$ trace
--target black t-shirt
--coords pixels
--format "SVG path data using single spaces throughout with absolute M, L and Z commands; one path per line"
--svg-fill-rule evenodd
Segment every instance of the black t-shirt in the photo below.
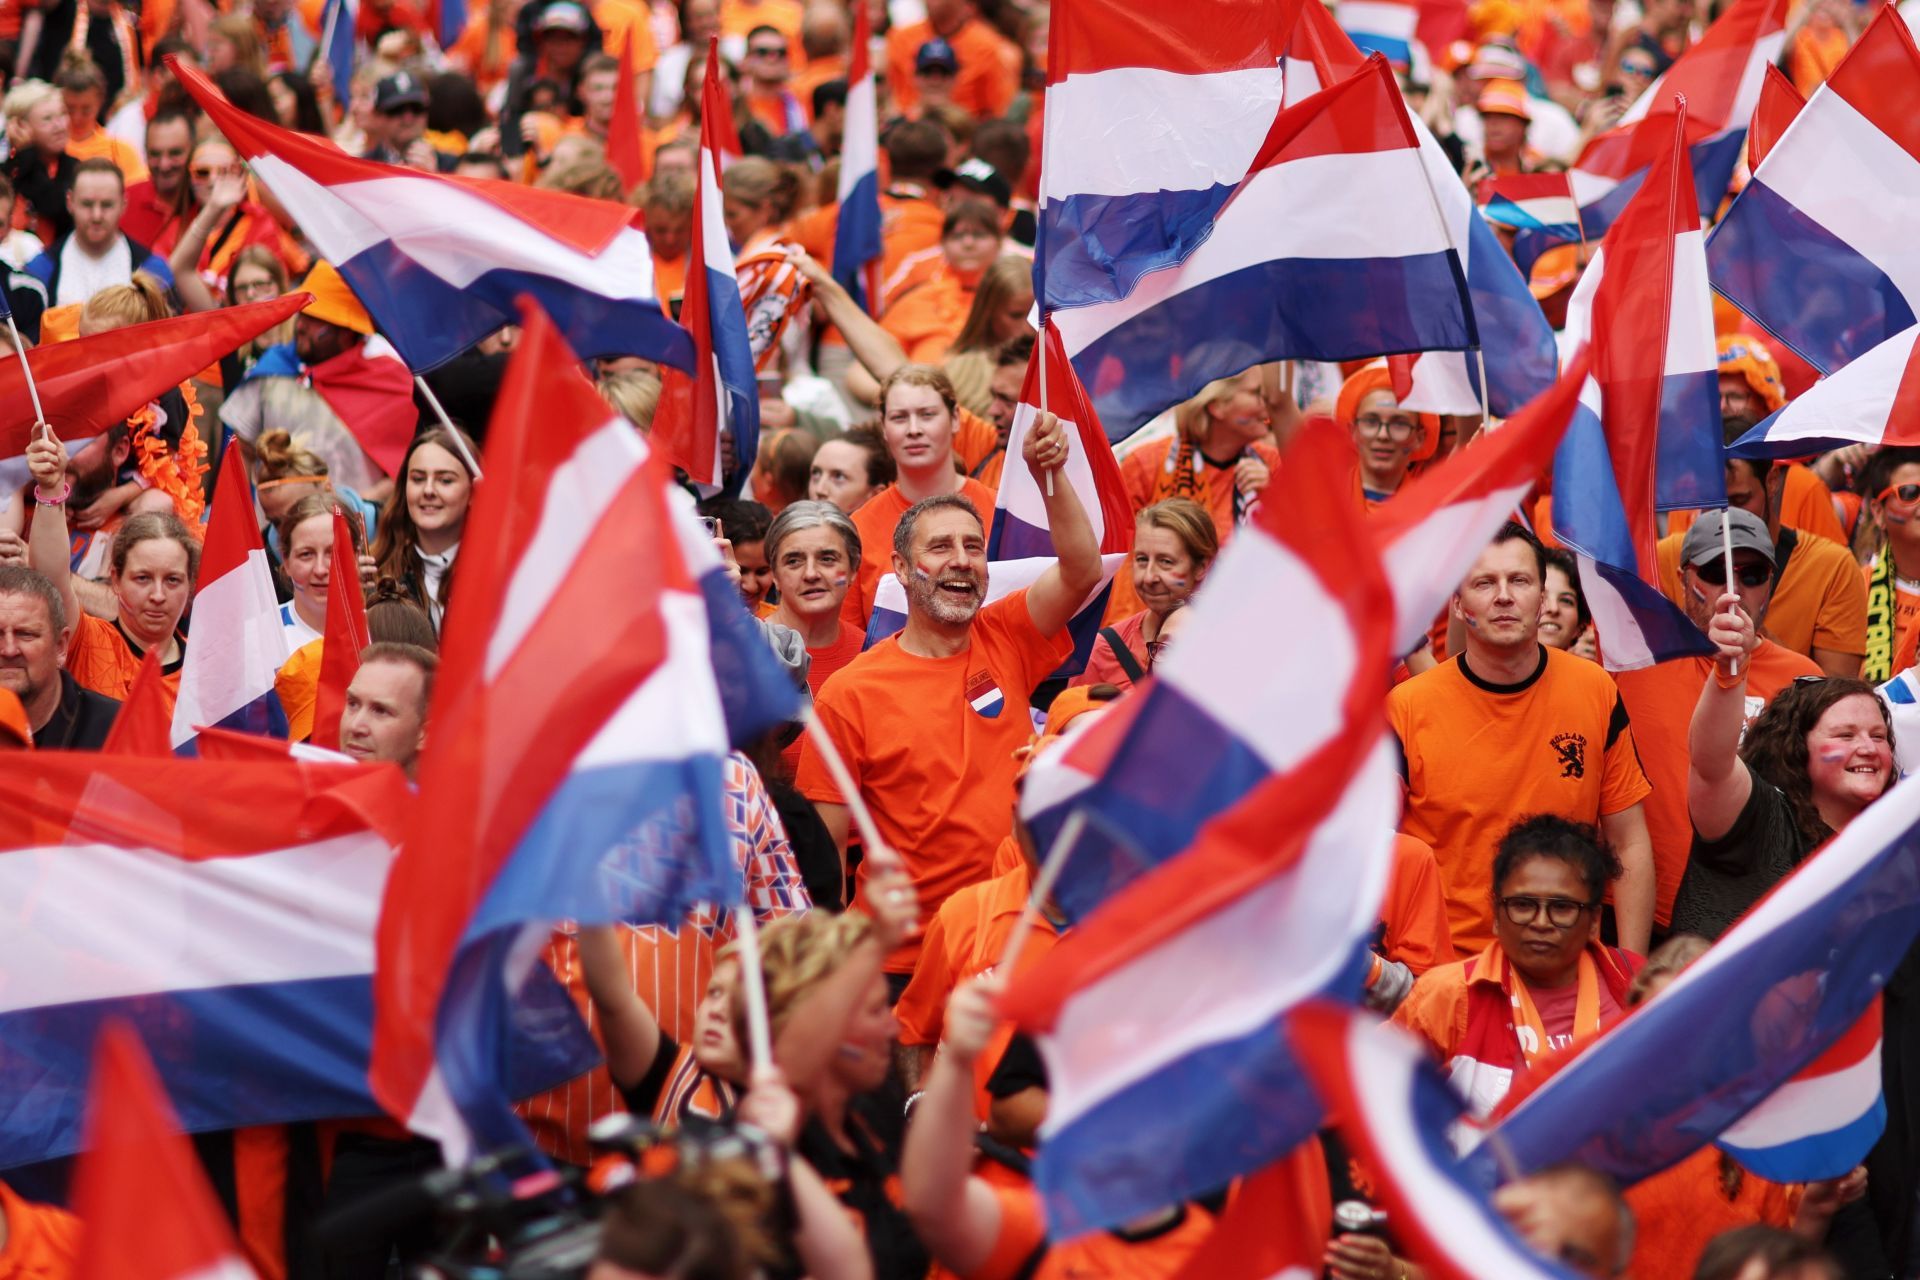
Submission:
M 1046 1069 L 1033 1041 L 1023 1033 L 1016 1033 L 1010 1040 L 999 1062 L 991 1074 L 987 1084 L 988 1093 L 996 1099 L 1011 1097 L 1031 1088 L 1047 1089 L 1048 1085 Z
M 811 802 L 785 781 L 773 773 L 763 773 L 762 777 L 774 807 L 786 831 L 794 859 L 814 907 L 831 912 L 844 910 L 845 886 L 838 847 Z
M 98 750 L 104 743 L 121 706 L 120 702 L 80 686 L 67 671 L 60 672 L 62 696 L 52 716 L 34 735 L 34 748 L 41 750 Z
M 847 1116 L 847 1129 L 855 1150 L 843 1151 L 817 1117 L 809 1119 L 796 1144 L 796 1153 L 808 1161 L 845 1207 L 857 1214 L 873 1261 L 876 1280 L 903 1280 L 924 1276 L 930 1265 L 930 1255 L 913 1230 L 903 1209 L 894 1201 L 888 1190 L 896 1172 L 895 1158 L 883 1148 L 859 1112 L 857 1100 Z
M 1695 834 L 1686 871 L 1675 897 L 1671 925 L 1672 933 L 1694 933 L 1714 940 L 1804 859 L 1814 846 L 1798 829 L 1786 797 L 1779 789 L 1753 775 L 1749 798 L 1727 833 L 1711 842 Z

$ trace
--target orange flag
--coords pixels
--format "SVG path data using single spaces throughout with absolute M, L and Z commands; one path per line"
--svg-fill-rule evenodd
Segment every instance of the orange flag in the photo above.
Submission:
M 635 90 L 635 75 L 632 58 L 632 37 L 629 33 L 620 50 L 617 88 L 608 129 L 606 152 L 608 162 L 620 177 L 624 191 L 629 193 L 650 178 L 643 141 L 641 118 Z
M 331 573 L 320 670 L 315 698 L 313 728 L 309 742 L 329 748 L 337 748 L 346 690 L 358 668 L 361 654 L 370 642 L 363 590 L 360 586 L 359 568 L 349 526 L 338 506 L 334 511 L 334 535 Z

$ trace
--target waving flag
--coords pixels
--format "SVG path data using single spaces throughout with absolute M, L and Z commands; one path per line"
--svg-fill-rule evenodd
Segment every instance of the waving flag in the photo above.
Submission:
M 1396 622 L 1394 652 L 1402 655 L 1426 644 L 1428 627 L 1500 527 L 1511 516 L 1548 465 L 1577 407 L 1579 391 L 1588 380 L 1589 359 L 1585 351 L 1576 354 L 1567 370 L 1547 394 L 1498 427 L 1419 476 L 1369 516 L 1368 524 L 1392 589 Z
M 451 49 L 465 31 L 469 18 L 467 0 L 428 0 L 433 15 L 436 38 L 442 50 Z
M 108 1022 L 99 1036 L 86 1119 L 87 1149 L 75 1168 L 72 1203 L 85 1227 L 73 1273 L 75 1280 L 248 1280 L 255 1274 L 245 1261 L 198 1157 L 179 1129 L 160 1080 L 138 1034 L 124 1022 Z
M 1832 372 L 1914 323 L 1920 290 L 1920 254 L 1902 210 L 1920 195 L 1920 143 L 1910 126 L 1920 112 L 1920 50 L 1897 9 L 1884 7 L 1772 148 L 1713 234 L 1708 255 L 1715 288 L 1824 374 Z
M 164 647 L 156 646 L 148 650 L 100 749 L 104 754 L 126 756 L 162 756 L 171 754 L 172 697 L 164 682 L 161 659 Z
M 1841 1176 L 1863 1157 L 1884 1124 L 1874 1002 L 1920 931 L 1920 781 L 1906 779 L 1864 811 L 1728 930 L 1706 954 L 1633 1015 L 1611 1028 L 1519 1104 L 1496 1129 L 1520 1169 L 1531 1170 L 1572 1158 L 1631 1182 L 1669 1167 L 1717 1136 L 1741 1161 L 1770 1178 L 1797 1181 Z M 1793 1105 L 1758 1111 L 1764 1102 L 1790 1092 Z
M 533 969 L 554 921 L 678 920 L 694 901 L 731 904 L 743 892 L 722 821 L 722 764 L 731 731 L 748 737 L 797 707 L 790 681 L 768 696 L 751 671 L 775 663 L 765 644 L 741 639 L 712 616 L 728 606 L 746 624 L 738 599 L 713 596 L 718 558 L 688 509 L 675 509 L 665 472 L 636 431 L 597 396 L 549 321 L 530 304 L 488 439 L 496 477 L 478 491 L 462 553 L 467 582 L 449 612 L 412 828 L 382 906 L 373 1087 L 385 1106 L 460 1158 L 475 1138 L 490 1148 L 524 1139 L 507 1101 L 496 1027 L 506 1004 Z M 648 820 L 681 805 L 695 816 L 692 840 L 663 843 L 648 836 Z M 761 698 L 758 723 L 730 721 L 718 683 Z
M 1054 1238 L 1066 1238 L 1193 1197 L 1274 1162 L 1316 1131 L 1322 1113 L 1276 1026 L 1288 1009 L 1313 998 L 1359 999 L 1390 867 L 1396 777 L 1374 706 L 1296 770 L 1269 780 L 1204 829 L 1188 852 L 1141 877 L 1060 941 L 1008 994 L 1007 1013 L 1036 1039 L 1049 1073 L 1049 1106 L 1034 1176 Z
M 267 301 L 136 325 L 33 349 L 30 358 L 45 417 L 59 438 L 70 444 L 97 435 L 239 347 L 297 313 L 312 297 L 298 293 Z M 0 459 L 25 454 L 34 428 L 32 405 L 19 359 L 10 357 L 0 366 Z
M 1769 416 L 1727 448 L 1728 456 L 1755 458 L 1800 458 L 1849 445 L 1888 446 L 1920 446 L 1920 359 L 1916 359 L 1916 347 L 1920 342 L 1920 325 L 1889 337 Z
M 1380 53 L 1395 67 L 1406 68 L 1412 64 L 1412 53 L 1420 16 L 1420 6 L 1412 0 L 1339 0 L 1334 13 L 1339 24 L 1362 54 Z
M 332 576 L 328 598 L 320 668 L 315 695 L 311 742 L 322 747 L 337 747 L 347 690 L 360 664 L 360 656 L 370 642 L 365 606 L 351 532 L 340 509 L 336 508 L 333 517 Z
M 0 770 L 0 966 L 8 975 L 0 1011 L 0 1168 L 66 1155 L 78 1149 L 87 1064 L 101 1025 L 116 1017 L 131 1021 L 155 1050 L 170 1094 L 189 1131 L 367 1113 L 374 927 L 379 900 L 410 801 L 404 779 L 392 766 L 327 768 L 49 752 L 36 756 L 31 770 Z
M 1568 333 L 1574 348 L 1591 341 L 1593 368 L 1554 463 L 1554 532 L 1576 554 L 1608 670 L 1634 669 L 1679 656 L 1712 654 L 1705 636 L 1658 589 L 1656 509 L 1725 506 L 1715 342 L 1697 212 L 1687 193 L 1685 103 L 1675 109 L 1667 155 L 1656 162 L 1589 265 L 1569 306 Z
M 232 106 L 200 72 L 177 60 L 169 62 L 184 87 L 331 264 L 337 268 L 415 373 L 433 369 L 518 318 L 514 299 L 529 293 L 551 312 L 575 349 L 591 356 L 636 355 L 691 369 L 693 354 L 687 335 L 666 315 L 654 290 L 651 255 L 644 235 L 630 226 L 631 211 L 622 205 L 498 180 L 447 177 L 348 156 L 323 140 L 266 123 Z
M 1184 262 L 1213 233 L 1213 221 L 1260 151 L 1283 95 L 1276 25 L 1264 7 L 1217 0 L 1165 5 L 1158 0 L 1112 0 L 1101 5 L 1067 4 L 1054 13 L 1050 30 L 1034 285 L 1041 312 L 1124 300 L 1146 275 Z
M 1700 214 L 1711 218 L 1728 192 L 1762 88 L 1766 67 L 1778 58 L 1784 45 L 1787 0 L 1735 0 L 1695 43 L 1631 105 L 1617 126 L 1587 143 L 1570 174 L 1589 239 L 1604 233 L 1629 202 L 1651 164 L 1664 161 L 1671 121 L 1667 119 L 1677 94 L 1689 105 L 1685 144 Z
M 351 101 L 353 73 L 355 60 L 359 0 L 326 0 L 323 15 L 319 52 L 326 59 L 338 103 Z
M 644 129 L 636 93 L 632 51 L 633 37 L 630 31 L 621 44 L 616 91 L 609 122 L 606 143 L 607 162 L 619 176 L 623 192 L 630 194 L 649 178 L 643 139 Z
M 688 379 L 672 378 L 651 435 L 671 463 L 679 467 L 702 492 L 719 492 L 725 483 L 736 490 L 746 480 L 758 455 L 759 405 L 754 357 L 749 340 L 744 306 L 723 216 L 720 176 L 741 148 L 732 123 L 730 100 L 719 70 L 717 40 L 710 38 L 703 98 L 698 188 L 691 226 L 691 254 L 679 320 L 693 339 L 695 359 Z M 731 479 L 722 456 L 723 432 L 732 433 Z
M 1748 167 L 1750 172 L 1758 169 L 1764 160 L 1806 103 L 1806 99 L 1777 66 L 1768 64 L 1758 103 L 1755 109 L 1748 137 Z
M 1553 246 L 1583 242 L 1580 212 L 1565 172 L 1497 175 L 1482 180 L 1476 195 L 1482 216 L 1490 223 L 1510 229 L 1515 235 L 1513 254 L 1517 267 L 1526 274 L 1540 255 Z
M 1350 1008 L 1319 1004 L 1296 1010 L 1288 1019 L 1287 1038 L 1345 1142 L 1374 1176 L 1373 1191 L 1386 1208 L 1396 1243 L 1435 1280 L 1476 1280 L 1495 1275 L 1507 1280 L 1574 1280 L 1574 1273 L 1535 1253 L 1502 1218 L 1484 1195 L 1463 1179 L 1447 1134 L 1464 1115 L 1464 1107 L 1414 1038 Z
M 252 484 L 232 444 L 218 478 L 204 546 L 171 730 L 174 749 L 189 748 L 199 726 L 210 726 L 285 738 L 288 724 L 275 690 L 275 678 L 293 651 L 282 624 L 271 571 L 256 519 Z
M 1088 827 L 1063 868 L 1053 896 L 1070 917 L 1080 920 L 1119 889 L 1189 846 L 1208 821 L 1240 802 L 1270 777 L 1305 768 L 1378 696 L 1391 660 L 1392 600 L 1360 512 L 1349 496 L 1351 447 L 1329 420 L 1305 426 L 1264 496 L 1257 517 L 1228 545 L 1193 601 L 1193 619 L 1148 686 L 1032 764 L 1020 806 L 1041 850 L 1048 850 L 1072 809 L 1084 810 Z M 1312 672 L 1312 678 L 1247 681 L 1243 673 L 1256 667 L 1272 672 Z
M 871 20 L 868 6 L 854 5 L 854 26 L 837 191 L 838 211 L 832 257 L 832 274 L 868 313 L 878 315 L 881 310 L 879 275 L 883 249 L 879 200 L 877 91 L 871 61 Z
M 1021 459 L 1025 437 L 1041 413 L 1040 359 L 1049 359 L 1047 405 L 1074 438 L 1068 462 L 1056 480 L 1071 485 L 1089 516 L 1103 557 L 1102 581 L 1069 623 L 1075 650 L 1056 674 L 1069 677 L 1084 669 L 1109 598 L 1111 580 L 1131 548 L 1133 518 L 1123 479 L 1103 428 L 1059 342 L 1058 332 L 1048 319 L 1044 342 L 1036 343 L 1006 445 L 1007 462 L 991 518 L 987 551 L 989 601 L 1028 587 L 1056 561 L 1042 491 Z M 904 628 L 907 614 L 906 592 L 896 576 L 888 572 L 881 580 L 866 635 L 868 647 Z
M 1510 417 L 1553 384 L 1559 362 L 1553 331 L 1517 266 L 1475 207 L 1446 154 L 1423 121 L 1411 116 L 1428 182 L 1448 231 L 1449 242 L 1463 260 L 1474 327 L 1483 348 L 1499 355 L 1486 361 L 1486 404 L 1494 416 Z M 1364 59 L 1324 5 L 1308 0 L 1289 0 L 1280 7 L 1279 23 L 1291 33 L 1285 48 L 1286 103 L 1290 106 L 1360 69 Z M 1411 384 L 1400 400 L 1404 408 L 1433 413 L 1478 413 L 1482 406 L 1480 361 L 1472 354 L 1430 349 L 1413 360 Z
M 1065 345 L 1112 437 L 1121 438 L 1210 382 L 1264 361 L 1291 358 L 1328 360 L 1437 349 L 1466 349 L 1476 341 L 1460 257 L 1432 197 L 1417 135 L 1384 58 L 1362 71 L 1280 113 L 1206 241 L 1180 264 L 1144 277 L 1124 301 L 1071 308 L 1054 314 Z M 1385 202 L 1372 195 L 1384 189 L 1408 194 Z

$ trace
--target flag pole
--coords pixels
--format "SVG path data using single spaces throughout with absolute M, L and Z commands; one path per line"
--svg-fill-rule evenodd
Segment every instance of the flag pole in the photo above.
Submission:
M 1726 589 L 1732 592 L 1735 582 L 1735 572 L 1730 530 L 1730 507 L 1723 507 L 1721 511 L 1721 525 L 1723 560 L 1725 573 Z M 1738 658 L 1730 661 L 1730 675 L 1738 675 L 1740 668 Z
M 1475 346 L 1478 378 L 1480 406 L 1482 416 L 1481 433 L 1483 436 L 1490 431 L 1490 401 L 1483 347 Z
M 1083 809 L 1076 808 L 1070 812 L 1048 851 L 1021 913 L 995 966 L 1009 981 L 1014 976 L 1016 964 L 1069 856 L 1084 832 L 1086 821 Z
M 899 856 L 881 837 L 861 794 L 830 736 L 819 722 L 814 706 L 808 706 L 803 717 L 805 729 L 851 813 L 866 849 L 866 855 L 877 864 L 903 865 Z
M 415 374 L 414 379 L 416 387 L 426 400 L 440 423 L 454 443 L 456 450 L 476 482 L 484 478 L 479 463 L 469 449 L 461 432 L 455 427 L 438 398 L 421 375 Z
M 756 1067 L 768 1067 L 774 1064 L 764 978 L 756 923 L 751 905 L 742 902 L 732 909 L 739 945 L 751 1064 Z
M 1408 132 L 1415 144 L 1416 154 L 1421 155 L 1424 184 L 1429 196 L 1430 206 L 1446 240 L 1448 248 L 1461 272 L 1460 282 L 1463 288 L 1461 299 L 1463 313 L 1474 336 L 1474 350 L 1477 362 L 1483 434 L 1490 428 L 1489 401 L 1483 348 L 1478 339 L 1477 325 L 1474 320 L 1471 299 L 1464 293 L 1465 261 L 1456 242 L 1452 228 L 1439 201 L 1431 173 L 1427 167 L 1419 136 L 1403 103 L 1401 108 Z
M 1049 411 L 1048 380 L 1048 353 L 1046 345 L 1048 316 L 1042 311 L 1036 351 L 1039 362 L 1039 411 L 1044 413 Z M 1048 498 L 1054 497 L 1054 468 L 1048 468 L 1045 474 L 1045 493 Z
M 24 342 L 11 311 L 11 306 L 5 306 L 5 311 L 8 330 L 15 350 L 21 364 L 31 399 L 36 421 L 46 428 L 49 438 L 53 435 L 51 425 L 46 423 L 39 393 L 27 356 Z

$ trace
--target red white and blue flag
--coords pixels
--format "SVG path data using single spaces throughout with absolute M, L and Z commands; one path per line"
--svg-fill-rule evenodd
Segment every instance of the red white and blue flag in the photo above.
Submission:
M 1510 417 L 1552 385 L 1560 363 L 1552 329 L 1518 268 L 1472 201 L 1445 152 L 1420 117 L 1412 116 L 1429 185 L 1464 269 L 1474 327 L 1482 347 L 1499 355 L 1486 361 L 1486 404 L 1493 416 Z M 1289 107 L 1360 70 L 1365 59 L 1331 13 L 1316 0 L 1287 0 L 1279 9 L 1280 28 L 1291 32 L 1285 46 L 1285 101 Z M 1430 349 L 1412 361 L 1411 386 L 1400 402 L 1409 409 L 1433 413 L 1478 414 L 1482 407 L 1480 363 L 1472 353 Z
M 523 1140 L 497 1028 L 532 973 L 554 921 L 677 921 L 698 901 L 731 906 L 744 891 L 723 823 L 723 759 L 732 741 L 751 737 L 798 708 L 794 688 L 748 620 L 687 500 L 631 425 L 599 399 L 550 321 L 529 303 L 489 436 L 490 477 L 477 493 L 462 554 L 466 583 L 448 614 L 413 825 L 382 905 L 373 1088 L 383 1105 L 459 1159 L 475 1141 L 487 1150 Z M 688 837 L 650 841 L 648 821 L 681 805 L 695 815 Z
M 639 355 L 683 369 L 693 367 L 693 345 L 660 307 L 646 237 L 631 225 L 632 211 L 622 205 L 498 180 L 444 176 L 352 157 L 320 139 L 270 125 L 232 106 L 198 70 L 177 61 L 171 63 L 181 83 L 327 260 L 336 267 L 414 372 L 433 369 L 516 319 L 515 298 L 531 294 L 552 314 L 574 348 L 590 356 Z
M 200 1160 L 180 1129 L 160 1079 L 138 1033 L 124 1021 L 108 1022 L 97 1039 L 86 1125 L 86 1149 L 74 1169 L 73 1205 L 84 1228 L 72 1273 L 75 1280 L 253 1280 L 256 1272 L 247 1264 Z
M 1657 571 L 1658 510 L 1725 507 L 1715 339 L 1698 212 L 1692 199 L 1685 147 L 1687 109 L 1682 102 L 1646 127 L 1665 128 L 1670 147 L 1654 163 L 1587 268 L 1568 308 L 1569 347 L 1592 346 L 1592 372 L 1554 462 L 1554 532 L 1576 556 L 1608 669 L 1634 669 L 1684 655 L 1709 656 L 1713 650 L 1695 624 L 1659 591 Z
M 1510 1280 L 1575 1280 L 1575 1273 L 1536 1253 L 1499 1214 L 1485 1194 L 1465 1177 L 1448 1136 L 1464 1115 L 1464 1103 L 1441 1076 L 1422 1045 L 1406 1033 L 1351 1008 L 1323 1002 L 1298 1009 L 1287 1019 L 1286 1038 L 1342 1139 L 1373 1177 L 1372 1192 L 1385 1209 L 1398 1248 L 1435 1280 L 1478 1280 L 1495 1275 Z
M 239 451 L 230 444 L 222 463 L 211 507 L 170 737 L 175 750 L 187 754 L 201 725 L 285 738 L 289 725 L 275 689 L 276 675 L 292 653 L 280 616 L 271 570 L 255 514 L 253 489 Z
M 1879 1065 L 1878 995 L 1920 932 L 1920 784 L 1908 778 L 1878 800 L 1784 880 L 1658 995 L 1602 1035 L 1517 1105 L 1495 1130 L 1522 1172 L 1571 1158 L 1631 1183 L 1672 1165 L 1715 1139 L 1746 1166 L 1776 1181 L 1808 1181 L 1842 1176 L 1863 1158 L 1886 1122 Z
M 1021 458 L 1025 438 L 1041 411 L 1040 359 L 1049 359 L 1046 404 L 1075 439 L 1067 463 L 1054 482 L 1069 484 L 1078 496 L 1093 527 L 1103 559 L 1102 581 L 1069 623 L 1075 650 L 1055 675 L 1072 676 L 1084 669 L 1109 599 L 1112 577 L 1122 566 L 1131 547 L 1133 518 L 1123 479 L 1102 425 L 1060 344 L 1058 334 L 1049 317 L 1043 342 L 1036 342 L 1005 449 L 1006 461 L 993 512 L 981 514 L 988 522 L 988 602 L 1026 588 L 1057 561 L 1041 487 Z M 906 593 L 896 575 L 888 572 L 880 581 L 867 633 L 867 647 L 905 628 L 907 613 Z
M 166 1086 L 189 1132 L 367 1113 L 375 1107 L 365 1079 L 371 1042 L 374 924 L 411 800 L 403 777 L 393 766 L 305 765 L 45 752 L 27 769 L 0 770 L 0 969 L 9 976 L 0 997 L 0 1168 L 67 1155 L 79 1149 L 87 1067 L 102 1025 L 118 1017 L 132 1023 L 155 1050 Z
M 1323 419 L 1304 426 L 1250 522 L 1223 552 L 1189 607 L 1195 611 L 1181 641 L 1156 668 L 1154 681 L 1032 762 L 1020 807 L 1040 850 L 1049 850 L 1073 810 L 1083 811 L 1087 826 L 1062 867 L 1053 897 L 1071 919 L 1082 919 L 1126 886 L 1189 847 L 1208 822 L 1242 801 L 1270 778 L 1305 768 L 1382 696 L 1391 658 L 1393 599 L 1361 512 L 1351 498 L 1352 446 L 1331 422 Z M 1280 674 L 1250 682 L 1244 673 L 1256 669 Z
M 1566 172 L 1495 175 L 1482 180 L 1475 196 L 1483 218 L 1514 233 L 1513 257 L 1522 273 L 1529 272 L 1535 260 L 1551 247 L 1582 242 L 1581 215 Z
M 1853 444 L 1873 446 L 1920 446 L 1920 360 L 1915 359 L 1920 343 L 1920 325 L 1902 330 L 1859 356 L 1763 420 L 1726 449 L 1729 456 L 1755 458 L 1800 458 Z
M 1337 360 L 1406 352 L 1468 349 L 1477 342 L 1462 261 L 1431 192 L 1419 139 L 1389 68 L 1383 59 L 1280 113 L 1212 225 L 1212 233 L 1180 263 L 1142 276 L 1126 298 L 1051 312 L 1111 437 L 1120 439 L 1213 380 L 1277 359 Z M 1382 202 L 1372 195 L 1382 189 L 1411 193 L 1409 198 Z
M 1714 286 L 1822 373 L 1832 373 L 1915 323 L 1920 299 L 1920 254 L 1902 211 L 1920 196 L 1920 143 L 1912 124 L 1920 115 L 1920 50 L 1897 8 L 1885 7 L 1778 139 L 1715 231 L 1708 250 Z M 1808 306 L 1810 294 L 1826 299 L 1825 306 Z
M 883 251 L 878 154 L 879 118 L 876 83 L 871 62 L 871 22 L 869 5 L 854 5 L 854 24 L 837 191 L 838 208 L 831 268 L 834 276 L 869 314 L 878 315 L 882 309 L 879 274 Z
M 1693 45 L 1629 107 L 1618 125 L 1589 141 L 1569 173 L 1589 240 L 1609 230 L 1645 177 L 1649 166 L 1665 156 L 1674 96 L 1682 96 L 1688 105 L 1685 145 L 1700 213 L 1711 218 L 1725 197 L 1745 146 L 1747 131 L 1761 93 L 1767 67 L 1779 58 L 1784 45 L 1787 0 L 1736 0 Z
M 338 746 L 346 692 L 360 664 L 360 656 L 370 642 L 363 591 L 360 586 L 352 535 L 344 515 L 337 506 L 333 514 L 333 540 L 331 577 L 309 743 L 330 750 Z
M 1806 98 L 1777 66 L 1769 63 L 1749 130 L 1747 156 L 1749 173 L 1756 171 L 1806 103 Z
M 1334 14 L 1340 26 L 1362 54 L 1380 52 L 1395 68 L 1411 67 L 1421 7 L 1413 0 L 1339 0 Z

